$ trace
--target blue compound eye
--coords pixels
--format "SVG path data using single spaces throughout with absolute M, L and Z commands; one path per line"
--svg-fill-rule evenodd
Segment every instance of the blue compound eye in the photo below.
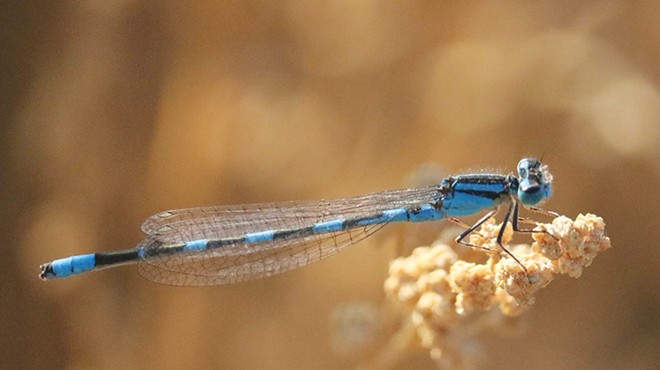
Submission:
M 523 179 L 527 177 L 528 175 L 528 169 L 530 166 L 529 159 L 525 158 L 518 163 L 517 169 L 519 176 Z
M 524 158 L 519 162 L 517 167 L 518 173 L 521 179 L 525 179 L 529 177 L 531 173 L 537 172 L 541 164 L 538 160 L 531 158 Z

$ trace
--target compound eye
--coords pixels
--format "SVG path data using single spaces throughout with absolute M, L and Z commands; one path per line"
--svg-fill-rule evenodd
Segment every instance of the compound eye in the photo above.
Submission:
M 526 178 L 528 175 L 528 169 L 530 166 L 528 159 L 523 159 L 519 162 L 518 167 L 518 173 L 521 178 Z

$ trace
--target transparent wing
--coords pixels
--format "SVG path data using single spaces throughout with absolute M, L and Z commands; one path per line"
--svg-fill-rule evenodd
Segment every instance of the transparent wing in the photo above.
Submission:
M 233 283 L 266 277 L 303 266 L 331 255 L 356 242 L 365 238 L 385 225 L 390 220 L 382 219 L 380 223 L 330 233 L 299 235 L 293 234 L 289 237 L 249 244 L 239 241 L 245 234 L 268 230 L 294 230 L 307 228 L 317 223 L 336 219 L 340 216 L 348 220 L 380 216 L 386 210 L 401 208 L 412 208 L 438 200 L 440 196 L 438 186 L 425 188 L 397 190 L 357 197 L 315 202 L 293 202 L 196 208 L 162 212 L 147 219 L 141 228 L 150 235 L 140 244 L 147 252 L 139 264 L 139 273 L 149 280 L 170 285 L 208 285 Z M 166 248 L 170 245 L 199 239 L 218 240 L 236 238 L 236 242 L 218 248 L 174 253 L 160 253 L 159 249 Z

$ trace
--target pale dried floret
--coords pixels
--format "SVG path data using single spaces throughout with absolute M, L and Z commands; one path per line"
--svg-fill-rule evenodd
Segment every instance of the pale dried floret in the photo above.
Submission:
M 501 248 L 497 243 L 497 237 L 501 228 L 501 224 L 497 224 L 494 218 L 491 218 L 483 223 L 477 232 L 472 233 L 469 237 L 470 243 L 479 246 L 484 249 L 488 249 L 496 252 L 500 252 Z M 502 237 L 502 244 L 507 245 L 513 237 L 514 232 L 511 223 L 508 223 Z
M 415 257 L 420 255 L 424 251 L 429 250 L 429 247 L 419 247 L 422 252 L 416 251 L 410 258 L 400 258 L 393 260 L 390 264 L 389 273 L 389 277 L 385 282 L 385 293 L 393 297 L 395 301 L 400 303 L 414 305 L 419 296 L 416 286 L 422 271 L 416 263 Z
M 494 280 L 495 275 L 488 265 L 471 263 L 463 261 L 458 261 L 450 268 L 450 284 L 452 289 L 456 295 L 456 312 L 459 314 L 471 313 L 475 310 L 486 310 L 490 308 L 492 304 L 496 287 Z
M 385 290 L 386 294 L 397 302 L 409 305 L 412 309 L 422 293 L 426 291 L 449 291 L 448 287 L 443 289 L 442 284 L 448 286 L 444 277 L 438 276 L 438 274 L 446 273 L 448 269 L 458 258 L 455 252 L 449 246 L 436 244 L 432 247 L 419 247 L 414 250 L 411 256 L 404 258 L 397 258 L 390 263 L 389 276 L 385 283 Z
M 496 267 L 496 280 L 499 286 L 509 295 L 514 298 L 519 305 L 528 306 L 534 303 L 534 294 L 541 289 L 547 286 L 554 278 L 554 272 L 550 261 L 542 257 L 533 255 L 518 257 L 527 269 L 527 274 L 517 262 L 510 258 L 502 258 Z
M 576 278 L 580 276 L 584 267 L 588 267 L 598 253 L 611 247 L 610 240 L 605 235 L 603 218 L 590 214 L 577 216 L 575 222 L 564 216 L 556 217 L 552 223 L 539 225 L 539 230 L 545 230 L 549 233 L 534 233 L 535 242 L 532 246 L 534 252 L 539 253 L 550 259 L 558 272 Z
M 430 272 L 420 277 L 417 283 L 417 288 L 419 292 L 432 292 L 446 297 L 452 295 L 452 290 L 449 283 L 447 278 L 449 273 L 445 270 L 439 269 Z
M 438 329 L 450 327 L 454 325 L 456 321 L 453 311 L 453 303 L 445 299 L 446 298 L 436 293 L 428 292 L 422 295 L 411 315 L 411 320 L 417 328 L 427 327 L 432 329 L 431 334 L 435 335 Z M 424 338 L 419 336 L 423 343 L 427 343 Z

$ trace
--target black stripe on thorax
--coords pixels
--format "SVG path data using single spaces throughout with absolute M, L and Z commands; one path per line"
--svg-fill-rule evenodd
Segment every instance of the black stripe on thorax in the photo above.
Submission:
M 459 175 L 452 178 L 452 184 L 456 184 L 457 182 L 469 184 L 489 184 L 487 185 L 496 184 L 500 184 L 508 182 L 507 176 L 503 175 L 495 174 L 469 174 L 467 175 Z
M 509 193 L 505 190 L 498 192 L 480 190 L 464 189 L 455 189 L 455 193 L 460 193 L 477 196 L 491 199 L 493 200 L 499 198 L 500 196 L 508 194 Z

